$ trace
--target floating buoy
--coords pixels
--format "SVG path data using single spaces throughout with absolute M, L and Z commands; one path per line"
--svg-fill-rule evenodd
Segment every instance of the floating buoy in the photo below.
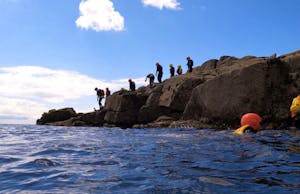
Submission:
M 260 124 L 262 120 L 262 119 L 258 114 L 254 113 L 247 113 L 243 115 L 241 119 L 241 126 L 243 126 L 247 125 L 251 127 L 256 130 L 257 130 L 261 127 Z

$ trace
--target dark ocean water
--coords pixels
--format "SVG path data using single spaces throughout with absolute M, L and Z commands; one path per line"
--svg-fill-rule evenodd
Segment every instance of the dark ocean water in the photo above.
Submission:
M 80 127 L 76 128 L 24 125 L 0 125 L 0 193 L 138 193 L 300 193 L 300 131 L 265 131 L 255 134 L 249 134 L 242 136 L 233 135 L 231 131 L 202 130 L 190 129 L 113 129 Z

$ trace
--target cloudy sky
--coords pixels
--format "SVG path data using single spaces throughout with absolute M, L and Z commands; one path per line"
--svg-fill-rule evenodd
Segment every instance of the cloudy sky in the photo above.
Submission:
M 0 123 L 34 124 L 36 120 L 42 113 L 54 108 L 74 107 L 77 112 L 85 112 L 92 111 L 97 105 L 94 88 L 98 87 L 103 88 L 108 87 L 113 91 L 128 87 L 127 78 L 133 78 L 139 86 L 145 85 L 144 78 L 148 73 L 155 72 L 155 64 L 158 60 L 165 69 L 164 78 L 168 77 L 167 67 L 170 63 L 183 65 L 185 72 L 186 66 L 185 56 L 190 55 L 196 65 L 200 65 L 207 60 L 225 55 L 240 57 L 247 55 L 268 56 L 274 53 L 283 54 L 300 49 L 300 0 L 165 0 L 73 0 L 69 1 L 57 0 L 0 0 Z

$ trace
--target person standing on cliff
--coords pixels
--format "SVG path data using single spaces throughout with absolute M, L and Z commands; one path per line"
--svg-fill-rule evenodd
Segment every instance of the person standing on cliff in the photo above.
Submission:
M 181 65 L 178 65 L 177 70 L 177 74 L 180 75 L 182 74 L 182 70 Z
M 152 73 L 151 73 L 147 75 L 145 81 L 146 82 L 149 77 L 149 82 L 151 89 L 153 86 L 153 85 L 155 77 Z
M 193 68 L 193 60 L 189 57 L 191 56 L 187 56 L 186 58 L 187 60 L 188 72 L 192 72 Z
M 99 106 L 100 111 L 103 107 L 102 104 L 102 100 L 104 97 L 104 90 L 100 89 L 99 90 L 96 86 L 95 90 L 97 95 L 97 99 Z
M 110 92 L 109 88 L 106 88 L 105 94 L 106 96 L 107 97 L 111 95 L 111 90 Z
M 157 78 L 160 84 L 162 81 L 162 79 L 161 81 L 163 74 L 163 69 L 161 65 L 157 62 L 156 65 L 157 69 L 156 72 Z
M 168 65 L 170 66 L 170 77 L 173 77 L 175 73 L 175 67 L 174 69 L 173 64 Z
M 135 82 L 130 79 L 128 80 L 129 84 L 129 87 L 130 91 L 135 91 Z

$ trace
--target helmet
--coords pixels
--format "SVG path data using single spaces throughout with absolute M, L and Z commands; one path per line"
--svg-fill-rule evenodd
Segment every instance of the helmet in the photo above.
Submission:
M 132 82 L 131 78 L 130 80 L 129 78 L 128 82 Z
M 168 65 L 171 67 L 173 67 L 173 64 Z
M 159 62 L 156 62 L 156 65 L 159 65 Z
M 181 67 L 181 65 L 178 65 L 178 67 Z
M 262 120 L 262 119 L 258 114 L 254 113 L 246 113 L 248 114 L 244 114 L 241 119 L 241 126 L 248 125 L 254 129 L 257 130 L 260 128 L 260 124 Z
M 96 87 L 95 90 L 96 91 L 99 89 Z
M 190 58 L 190 56 L 187 56 L 186 59 L 189 60 Z

